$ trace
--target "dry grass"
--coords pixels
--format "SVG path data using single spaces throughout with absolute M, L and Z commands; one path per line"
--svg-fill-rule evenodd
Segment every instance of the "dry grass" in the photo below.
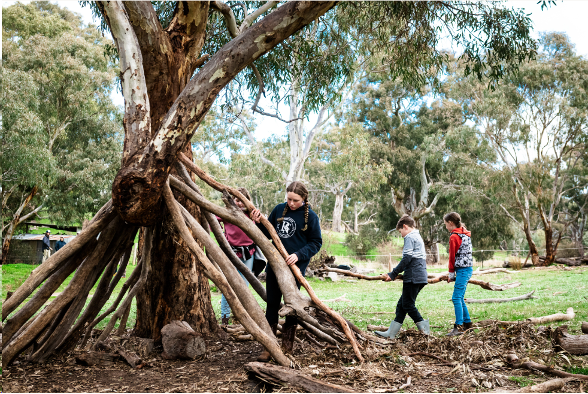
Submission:
M 520 257 L 516 256 L 509 256 L 507 260 L 508 260 L 510 264 L 510 268 L 514 270 L 520 271 L 522 269 L 523 265 L 523 263 Z

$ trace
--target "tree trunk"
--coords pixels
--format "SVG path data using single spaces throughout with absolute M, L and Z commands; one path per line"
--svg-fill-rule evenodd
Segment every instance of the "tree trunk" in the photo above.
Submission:
M 534 266 L 540 266 L 542 265 L 539 260 L 539 253 L 535 243 L 534 242 L 532 238 L 530 227 L 529 223 L 523 218 L 524 223 L 523 230 L 525 234 L 529 247 L 529 253 L 531 257 L 531 260 Z
M 218 326 L 211 302 L 210 287 L 202 266 L 187 248 L 183 240 L 173 237 L 171 229 L 173 225 L 166 208 L 162 223 L 155 225 L 152 252 L 152 269 L 145 285 L 137 295 L 137 320 L 133 334 L 143 338 L 151 338 L 158 342 L 161 338 L 161 329 L 174 320 L 187 321 L 195 331 L 205 336 L 216 335 L 218 331 Z M 195 209 L 193 203 L 184 202 L 184 206 L 188 205 L 187 209 L 193 214 Z M 179 201 L 186 200 L 183 196 L 178 197 Z M 197 219 L 200 215 L 194 215 Z
M 426 257 L 426 264 L 428 265 L 437 264 L 439 261 L 439 252 L 438 245 L 436 242 L 426 241 L 425 243 Z
M 336 194 L 335 197 L 335 205 L 333 213 L 332 228 L 334 232 L 342 232 L 342 227 L 341 218 L 343 210 L 344 196 L 343 194 Z
M 15 213 L 12 219 L 4 237 L 4 241 L 2 245 L 2 249 L 1 258 L 0 264 L 5 264 L 9 248 L 14 232 L 16 228 L 21 222 L 20 217 L 23 210 L 27 206 L 38 191 L 38 187 L 34 186 L 21 205 Z
M 588 335 L 568 335 L 566 326 L 562 326 L 557 328 L 553 336 L 557 345 L 562 349 L 571 354 L 578 355 L 588 355 Z

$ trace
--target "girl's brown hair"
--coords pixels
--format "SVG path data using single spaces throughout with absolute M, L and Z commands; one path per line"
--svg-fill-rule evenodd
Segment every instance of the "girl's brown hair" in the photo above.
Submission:
M 245 187 L 238 187 L 237 190 L 242 194 L 250 201 L 251 201 L 251 197 L 249 192 L 248 191 Z
M 458 228 L 460 228 L 462 226 L 461 219 L 460 215 L 456 212 L 451 212 L 447 214 L 446 214 L 443 218 L 445 222 L 451 222 Z
M 396 226 L 397 231 L 398 230 L 402 229 L 405 224 L 411 228 L 415 228 L 416 227 L 416 223 L 414 219 L 410 216 L 406 214 L 401 217 Z
M 288 192 L 292 192 L 300 196 L 304 200 L 305 210 L 305 224 L 301 231 L 306 231 L 308 227 L 308 221 L 310 205 L 308 201 L 308 190 L 305 185 L 301 182 L 296 181 L 291 183 L 288 186 L 286 190 Z M 278 222 L 282 222 L 289 208 L 287 202 L 284 208 L 283 214 L 281 218 L 277 219 Z

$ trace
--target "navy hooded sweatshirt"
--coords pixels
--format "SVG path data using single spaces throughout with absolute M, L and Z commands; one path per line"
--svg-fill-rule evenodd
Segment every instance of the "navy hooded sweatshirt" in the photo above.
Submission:
M 319 220 L 315 212 L 311 209 L 309 209 L 307 230 L 302 231 L 305 225 L 305 206 L 303 205 L 294 211 L 289 208 L 282 222 L 277 221 L 282 216 L 286 202 L 275 207 L 268 218 L 268 220 L 276 230 L 286 250 L 290 254 L 295 253 L 298 257 L 298 264 L 303 264 L 309 262 L 311 258 L 319 251 L 322 245 L 322 238 Z M 266 228 L 259 222 L 258 226 L 267 237 L 271 239 L 270 235 Z

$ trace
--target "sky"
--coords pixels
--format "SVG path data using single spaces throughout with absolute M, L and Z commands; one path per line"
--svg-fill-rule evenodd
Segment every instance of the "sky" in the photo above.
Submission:
M 574 0 L 558 1 L 556 5 L 543 10 L 536 0 L 515 1 L 506 1 L 507 5 L 516 8 L 523 8 L 533 21 L 534 29 L 534 37 L 538 38 L 540 32 L 558 31 L 566 33 L 575 45 L 578 54 L 588 58 L 588 24 L 586 20 L 588 13 L 588 0 Z M 258 140 L 265 139 L 273 135 L 284 135 L 288 132 L 286 124 L 276 119 L 264 116 L 256 115 L 257 126 L 255 135 Z M 58 4 L 82 15 L 83 21 L 87 24 L 91 23 L 98 24 L 98 20 L 93 20 L 91 11 L 89 7 L 81 7 L 77 1 L 57 1 Z M 121 93 L 115 92 L 112 96 L 114 103 L 121 106 L 125 104 Z M 5 7 L 15 3 L 15 1 L 3 1 L 1 6 Z M 307 124 L 310 128 L 317 116 L 311 116 Z M 271 105 L 262 101 L 260 106 L 270 109 Z M 282 105 L 282 116 L 287 116 L 287 108 Z

